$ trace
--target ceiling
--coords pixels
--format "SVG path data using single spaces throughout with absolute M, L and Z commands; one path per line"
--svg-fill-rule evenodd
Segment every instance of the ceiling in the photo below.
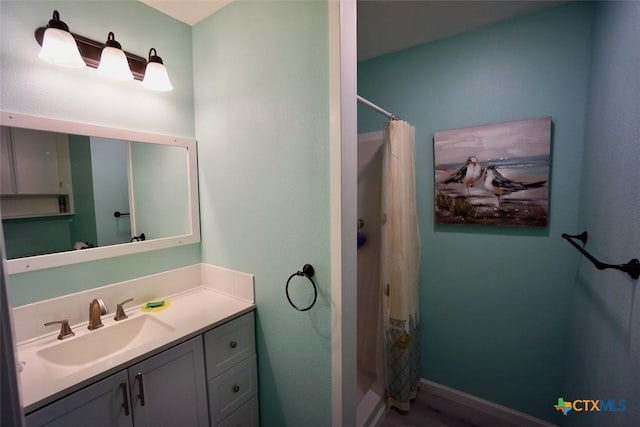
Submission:
M 473 1 L 447 0 L 358 0 L 358 61 L 365 60 L 460 33 L 484 27 L 515 17 L 535 12 L 558 5 L 567 1 L 535 0 L 511 0 L 491 1 L 477 0 Z M 150 6 L 189 25 L 194 25 L 226 5 L 233 0 L 139 0 Z
M 527 0 L 505 1 L 467 1 L 449 0 L 445 1 L 423 0 L 387 0 L 383 1 L 367 0 L 358 0 L 358 60 L 361 61 L 446 37 L 484 27 L 515 17 L 535 12 L 564 3 L 564 1 Z
M 192 26 L 214 13 L 232 1 L 233 0 L 139 0 L 147 5 L 191 26 Z

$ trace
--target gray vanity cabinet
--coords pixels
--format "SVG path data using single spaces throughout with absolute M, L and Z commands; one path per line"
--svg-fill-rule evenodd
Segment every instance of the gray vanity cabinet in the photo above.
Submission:
M 177 346 L 167 350 L 76 392 L 30 414 L 26 418 L 27 426 L 67 427 L 72 426 L 150 426 L 171 425 L 208 426 L 208 414 L 202 338 L 198 336 Z
M 184 343 L 141 362 L 128 369 L 132 410 L 135 427 L 158 426 L 208 426 L 208 409 L 202 338 L 198 336 Z
M 123 405 L 123 398 L 129 399 L 128 392 L 128 382 L 127 371 L 123 370 L 91 385 L 30 414 L 26 418 L 26 426 L 62 427 L 77 426 L 108 427 L 133 427 L 133 420 L 130 413 L 126 414 Z
M 112 426 L 117 427 L 170 426 L 254 427 L 259 425 L 257 370 L 255 339 L 254 312 L 251 311 L 176 346 L 148 358 L 31 413 L 26 418 L 27 426 L 67 427 L 72 426 Z
M 209 397 L 209 407 L 212 426 L 238 426 L 247 427 L 259 425 L 258 403 L 257 364 L 255 349 L 255 338 L 254 313 L 250 312 L 243 316 L 222 325 L 204 334 L 207 373 Z

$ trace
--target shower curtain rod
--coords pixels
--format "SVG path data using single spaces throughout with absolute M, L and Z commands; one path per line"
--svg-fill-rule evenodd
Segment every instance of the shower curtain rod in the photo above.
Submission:
M 386 116 L 392 120 L 401 120 L 398 116 L 385 110 L 368 100 L 359 95 L 357 95 L 357 100 L 362 103 L 376 111 Z

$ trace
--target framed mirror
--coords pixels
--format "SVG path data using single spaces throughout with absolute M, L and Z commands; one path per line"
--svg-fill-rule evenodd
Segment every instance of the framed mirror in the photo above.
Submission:
M 0 111 L 0 139 L 2 143 L 1 188 L 0 210 L 4 230 L 8 273 L 12 274 L 195 243 L 200 242 L 196 141 L 190 139 L 52 119 Z

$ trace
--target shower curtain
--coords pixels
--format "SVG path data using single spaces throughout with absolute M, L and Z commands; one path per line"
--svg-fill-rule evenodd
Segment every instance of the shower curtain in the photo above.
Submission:
M 384 327 L 386 367 L 386 388 L 388 405 L 405 411 L 410 409 L 410 400 L 415 398 L 417 392 L 419 351 L 418 328 L 419 309 L 418 302 L 418 281 L 420 261 L 420 254 L 416 202 L 414 148 L 414 128 L 405 121 L 391 120 L 385 130 L 382 166 L 382 224 L 381 247 L 381 281 L 383 293 Z

